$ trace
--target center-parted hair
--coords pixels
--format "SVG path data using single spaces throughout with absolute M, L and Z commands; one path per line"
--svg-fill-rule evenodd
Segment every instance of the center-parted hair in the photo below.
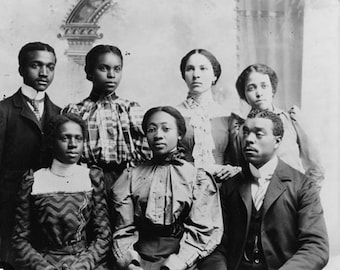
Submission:
M 31 42 L 26 44 L 20 49 L 18 56 L 18 58 L 19 66 L 22 67 L 26 64 L 27 60 L 27 55 L 29 52 L 36 51 L 46 51 L 50 52 L 54 55 L 56 64 L 57 60 L 55 52 L 53 48 L 53 47 L 48 44 L 40 42 Z
M 251 118 L 262 118 L 267 119 L 272 121 L 273 125 L 273 135 L 275 136 L 279 136 L 282 138 L 284 134 L 284 130 L 283 123 L 280 117 L 275 113 L 267 110 L 253 109 L 249 112 L 247 118 L 253 119 Z
M 122 66 L 123 66 L 123 57 L 121 52 L 119 48 L 115 46 L 109 45 L 98 45 L 94 47 L 87 53 L 85 60 L 85 70 L 87 79 L 89 80 L 89 76 L 92 72 L 95 66 L 97 60 L 100 55 L 107 53 L 112 53 L 116 55 L 120 58 Z
M 159 106 L 150 109 L 145 113 L 143 119 L 142 124 L 142 128 L 145 134 L 146 134 L 148 123 L 151 116 L 157 112 L 163 112 L 167 113 L 173 117 L 175 118 L 178 131 L 179 135 L 183 138 L 185 136 L 186 130 L 185 120 L 181 113 L 178 110 L 171 106 Z
M 216 79 L 214 83 L 212 84 L 216 84 L 222 72 L 220 64 L 216 57 L 210 52 L 208 50 L 202 49 L 193 49 L 184 56 L 181 61 L 180 65 L 180 69 L 182 77 L 185 81 L 185 69 L 188 59 L 194 54 L 200 54 L 206 57 L 210 62 L 212 66 Z
M 277 75 L 273 69 L 268 66 L 264 64 L 254 64 L 249 66 L 245 69 L 242 72 L 239 76 L 236 82 L 236 88 L 240 98 L 243 100 L 246 100 L 245 93 L 246 83 L 248 79 L 250 74 L 253 72 L 257 72 L 263 74 L 268 75 L 271 83 L 273 94 L 274 95 L 276 94 L 278 82 L 278 78 Z

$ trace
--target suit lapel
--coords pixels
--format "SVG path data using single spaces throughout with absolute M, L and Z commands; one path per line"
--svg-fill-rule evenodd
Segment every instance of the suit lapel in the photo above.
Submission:
M 44 114 L 45 114 L 47 119 L 48 119 L 52 118 L 50 117 L 56 115 L 60 113 L 60 108 L 54 104 L 52 103 L 47 94 L 45 94 L 44 107 Z
M 283 181 L 291 181 L 291 178 L 284 173 L 287 171 L 284 167 L 284 163 L 280 160 L 279 161 L 277 167 L 275 170 L 269 185 L 264 199 L 263 206 L 263 216 L 264 216 L 272 205 L 282 194 L 286 189 L 286 187 L 283 183 Z
M 41 121 L 41 125 L 43 130 L 44 130 L 51 118 L 56 115 L 60 114 L 61 109 L 50 100 L 47 94 L 45 94 L 44 107 L 44 112 Z
M 252 204 L 251 187 L 250 182 L 250 178 L 248 178 L 253 176 L 246 174 L 244 181 L 241 182 L 244 182 L 240 185 L 239 190 L 240 195 L 245 206 L 247 211 L 247 228 L 249 227 L 250 217 L 251 219 Z
M 19 91 L 17 91 L 13 97 L 14 106 L 20 108 L 21 108 L 21 116 L 35 123 L 35 124 L 40 130 L 40 124 L 33 112 L 26 103 L 22 93 L 20 88 Z

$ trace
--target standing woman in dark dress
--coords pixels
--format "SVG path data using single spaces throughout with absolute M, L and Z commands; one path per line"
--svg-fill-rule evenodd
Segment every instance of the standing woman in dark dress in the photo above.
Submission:
M 19 193 L 19 197 L 12 243 L 20 269 L 43 270 L 59 270 L 95 269 L 99 270 L 107 269 L 107 254 L 109 250 L 111 233 L 108 216 L 107 206 L 104 189 L 103 173 L 97 166 L 90 169 L 77 164 L 83 149 L 83 143 L 86 130 L 84 122 L 77 115 L 69 114 L 65 115 L 58 115 L 50 124 L 46 139 L 52 158 L 50 167 L 41 169 L 35 172 L 29 172 L 23 180 Z
M 142 125 L 154 157 L 135 168 L 127 168 L 113 186 L 112 207 L 116 217 L 113 238 L 113 252 L 116 258 L 119 269 L 152 270 L 166 269 L 177 270 L 192 269 L 197 260 L 210 254 L 220 241 L 222 236 L 222 219 L 218 188 L 212 178 L 203 169 L 197 169 L 190 163 L 184 160 L 178 143 L 185 135 L 185 121 L 180 112 L 171 106 L 152 108 L 145 114 Z
M 183 144 L 185 148 L 186 160 L 194 163 L 196 167 L 203 168 L 215 177 L 216 181 L 225 180 L 233 176 L 239 172 L 240 168 L 229 165 L 226 158 L 226 153 L 229 142 L 229 130 L 231 129 L 232 119 L 226 115 L 226 109 L 213 100 L 212 88 L 218 80 L 221 74 L 221 68 L 220 64 L 214 55 L 210 52 L 204 49 L 194 49 L 188 53 L 182 58 L 180 66 L 182 77 L 185 81 L 188 87 L 188 95 L 185 101 L 177 107 L 185 118 L 186 122 L 187 132 L 183 140 Z

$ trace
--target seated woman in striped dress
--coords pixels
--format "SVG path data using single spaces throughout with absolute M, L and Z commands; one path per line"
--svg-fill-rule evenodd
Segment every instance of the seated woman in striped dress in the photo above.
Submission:
M 46 139 L 51 155 L 50 167 L 41 169 L 35 172 L 29 171 L 23 180 L 20 190 L 13 237 L 13 246 L 20 269 L 45 270 L 56 269 L 108 269 L 106 256 L 109 249 L 111 233 L 109 223 L 107 207 L 104 189 L 103 174 L 99 167 L 88 168 L 77 165 L 79 159 L 83 149 L 83 142 L 86 130 L 83 120 L 75 115 L 68 114 L 56 116 L 50 124 Z

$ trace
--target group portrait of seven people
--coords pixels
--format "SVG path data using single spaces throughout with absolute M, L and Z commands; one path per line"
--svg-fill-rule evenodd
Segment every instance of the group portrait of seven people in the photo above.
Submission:
M 234 113 L 226 115 L 224 107 L 214 100 L 212 91 L 222 72 L 220 63 L 212 53 L 204 49 L 193 49 L 180 60 L 180 73 L 188 88 L 187 98 L 177 106 L 158 106 L 145 111 L 137 102 L 120 98 L 116 94 L 123 72 L 123 57 L 119 48 L 111 45 L 97 45 L 88 52 L 85 59 L 85 76 L 92 84 L 90 95 L 82 101 L 60 108 L 51 101 L 45 92 L 53 80 L 57 59 L 54 49 L 41 41 L 24 44 L 19 53 L 19 73 L 24 82 L 16 93 L 0 102 L 0 262 L 9 269 L 71 269 L 128 269 L 143 270 L 228 269 L 321 269 L 327 264 L 329 253 L 328 238 L 319 195 L 324 173 L 317 150 L 306 130 L 298 106 L 293 106 L 287 113 L 273 104 L 279 80 L 274 70 L 263 64 L 253 64 L 244 69 L 236 81 L 236 89 L 240 98 L 249 104 L 251 109 L 246 118 Z

